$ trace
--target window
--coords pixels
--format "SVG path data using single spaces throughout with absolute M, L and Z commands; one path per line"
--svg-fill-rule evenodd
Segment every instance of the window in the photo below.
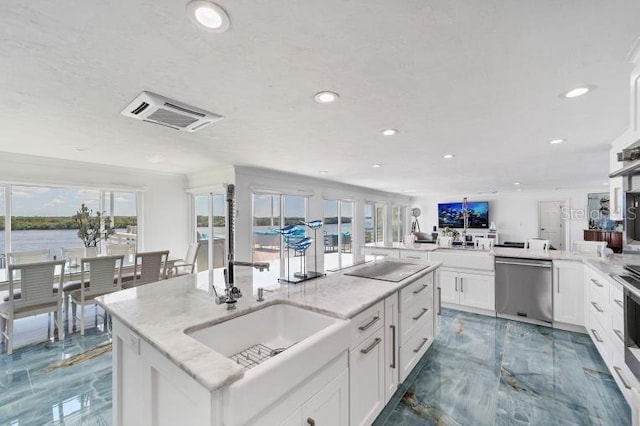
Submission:
M 102 212 L 103 210 L 106 216 L 110 218 L 111 225 L 115 232 L 106 242 L 106 245 L 120 245 L 129 247 L 130 252 L 134 253 L 137 249 L 138 230 L 137 225 L 137 197 L 135 192 L 122 192 L 104 191 L 103 196 Z
M 365 238 L 365 243 L 384 242 L 385 222 L 385 206 L 382 204 L 368 202 L 364 204 L 364 216 Z
M 254 271 L 254 285 L 273 285 L 280 278 L 295 280 L 295 274 L 302 271 L 302 266 L 303 253 L 288 248 L 282 243 L 287 240 L 291 241 L 306 236 L 306 228 L 302 224 L 293 236 L 283 237 L 277 230 L 288 225 L 299 225 L 306 220 L 307 197 L 278 194 L 253 194 L 252 204 L 253 208 L 252 253 L 252 261 L 266 261 L 271 263 L 270 271 Z
M 194 240 L 200 243 L 196 264 L 196 272 L 208 270 L 214 270 L 213 281 L 216 285 L 221 286 L 224 284 L 224 269 L 226 265 L 226 207 L 225 196 L 221 194 L 207 193 L 209 194 L 197 194 L 193 196 L 194 211 L 195 219 Z M 212 268 L 208 267 L 212 264 Z
M 5 258 L 5 239 L 8 234 L 5 231 L 5 211 L 6 207 L 5 198 L 5 194 L 6 188 L 0 185 L 0 267 L 6 267 L 3 263 L 3 259 Z
M 392 242 L 402 242 L 404 237 L 405 232 L 406 214 L 406 207 L 394 205 L 392 208 Z
M 324 200 L 324 256 L 325 270 L 333 270 L 349 266 L 353 264 L 353 219 L 354 203 L 349 201 L 333 200 Z

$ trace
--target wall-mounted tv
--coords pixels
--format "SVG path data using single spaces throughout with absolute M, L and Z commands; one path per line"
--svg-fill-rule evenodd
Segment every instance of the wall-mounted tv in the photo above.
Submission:
M 447 227 L 454 228 L 463 228 L 464 224 L 462 203 L 444 203 L 438 204 L 438 227 L 443 228 Z M 485 201 L 483 202 L 468 202 L 467 207 L 469 214 L 468 228 L 489 228 L 489 203 Z

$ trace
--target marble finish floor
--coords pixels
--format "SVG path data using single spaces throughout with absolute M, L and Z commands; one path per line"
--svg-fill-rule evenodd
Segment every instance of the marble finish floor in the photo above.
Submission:
M 440 321 L 439 335 L 433 345 L 376 420 L 374 425 L 631 425 L 630 409 L 588 335 L 580 334 L 496 318 L 443 309 Z
M 61 341 L 37 343 L 17 349 L 9 356 L 0 353 L 0 425 L 112 425 L 111 345 L 109 336 L 97 328 L 88 328 L 82 338 L 79 333 L 74 333 Z

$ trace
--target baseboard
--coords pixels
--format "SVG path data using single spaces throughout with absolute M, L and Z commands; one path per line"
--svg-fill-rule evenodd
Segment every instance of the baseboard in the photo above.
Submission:
M 478 308 L 461 305 L 442 302 L 442 307 L 471 313 L 494 317 L 496 316 L 496 312 L 494 311 Z
M 566 323 L 558 322 L 553 322 L 553 328 L 568 331 L 580 333 L 584 334 L 588 334 L 588 333 L 585 327 Z

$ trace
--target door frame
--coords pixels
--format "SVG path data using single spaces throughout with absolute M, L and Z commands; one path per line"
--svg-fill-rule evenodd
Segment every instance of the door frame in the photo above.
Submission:
M 567 224 L 570 220 L 562 214 L 562 210 L 571 204 L 566 200 L 559 200 L 537 200 L 537 237 L 541 239 L 541 203 L 559 203 L 561 211 L 560 218 L 560 227 L 562 228 L 560 234 L 561 240 L 562 250 L 567 250 L 567 243 L 570 242 L 569 227 Z

